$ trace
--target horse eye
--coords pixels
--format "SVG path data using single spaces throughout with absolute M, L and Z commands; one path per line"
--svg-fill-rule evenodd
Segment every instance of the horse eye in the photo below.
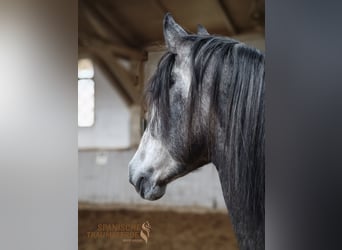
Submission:
M 170 87 L 171 87 L 175 84 L 176 80 L 176 76 L 173 74 L 171 74 L 170 81 Z

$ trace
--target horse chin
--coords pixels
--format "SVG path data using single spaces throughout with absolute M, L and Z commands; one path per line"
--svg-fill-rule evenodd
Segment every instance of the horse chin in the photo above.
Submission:
M 148 188 L 144 188 L 140 193 L 141 197 L 147 200 L 149 200 L 151 201 L 160 199 L 165 193 L 166 189 L 166 185 L 163 186 L 155 185 Z

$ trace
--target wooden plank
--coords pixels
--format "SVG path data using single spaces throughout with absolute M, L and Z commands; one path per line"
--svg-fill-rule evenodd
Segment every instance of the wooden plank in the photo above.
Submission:
M 103 71 L 108 78 L 113 87 L 116 89 L 123 98 L 127 105 L 130 106 L 134 103 L 134 101 L 131 96 L 126 90 L 123 86 L 125 84 L 121 82 L 120 81 L 113 71 L 112 69 L 113 68 L 109 66 L 107 62 L 100 57 L 95 55 L 94 60 L 96 63 Z
M 234 25 L 229 13 L 229 11 L 225 3 L 224 4 L 224 0 L 217 0 L 217 2 L 219 6 L 220 11 L 222 14 L 223 15 L 226 28 L 228 31 L 230 36 L 231 35 L 236 35 L 237 33 L 237 31 L 235 25 Z
M 116 58 L 110 57 L 108 55 L 105 51 L 101 50 L 95 49 L 95 53 L 99 56 L 100 56 L 103 61 L 107 66 L 111 73 L 117 81 L 129 96 L 133 103 L 140 103 L 141 98 L 141 94 L 136 86 L 136 76 L 131 74 L 120 64 L 118 62 Z
M 118 61 L 118 59 L 109 52 L 102 47 L 87 46 L 79 49 L 79 55 L 87 53 L 86 50 L 96 58 L 99 65 L 106 73 L 112 83 L 116 85 L 121 93 L 126 99 L 127 103 L 130 105 L 134 103 L 138 104 L 141 100 L 141 89 L 137 86 L 139 83 L 139 76 L 135 73 L 131 72 L 123 67 Z M 80 39 L 83 44 L 87 44 L 81 37 Z
M 140 93 L 138 88 L 137 87 L 138 84 L 136 75 L 129 74 L 129 72 L 115 60 L 113 60 L 110 62 L 113 71 L 123 85 L 124 89 L 128 92 L 132 99 L 135 104 L 136 102 L 136 104 L 141 102 L 141 93 Z
M 82 37 L 83 44 L 88 47 L 93 47 L 97 49 L 102 49 L 115 54 L 116 55 L 121 57 L 139 61 L 144 60 L 146 60 L 148 54 L 144 51 L 140 50 L 130 47 L 122 45 L 119 45 L 109 41 L 96 36 L 97 35 L 88 35 L 84 33 L 80 33 L 78 37 Z
M 117 36 L 113 33 L 113 30 L 110 30 L 107 26 L 103 24 L 103 20 L 94 10 L 89 4 L 89 3 L 85 1 L 81 1 L 81 6 L 82 14 L 85 18 L 86 21 L 91 25 L 90 29 L 94 31 L 98 34 L 103 38 L 109 40 L 113 42 L 118 40 Z
M 114 16 L 113 13 L 109 13 L 108 10 L 103 7 L 104 3 L 91 0 L 86 0 L 87 4 L 91 9 L 94 16 L 108 32 L 112 34 L 118 39 L 129 45 L 131 47 L 139 47 L 140 43 L 137 37 L 133 36 L 130 32 L 122 23 L 118 23 L 115 18 L 115 14 Z

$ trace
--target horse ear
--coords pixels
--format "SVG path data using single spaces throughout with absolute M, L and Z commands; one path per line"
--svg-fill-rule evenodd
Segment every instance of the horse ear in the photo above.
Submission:
M 163 29 L 164 37 L 165 41 L 169 51 L 173 53 L 177 53 L 177 46 L 183 37 L 187 35 L 187 33 L 181 26 L 177 24 L 173 18 L 170 13 L 167 13 L 164 18 L 163 24 L 164 30 Z
M 197 30 L 197 34 L 200 35 L 211 35 L 209 33 L 203 25 L 199 24 L 198 23 Z

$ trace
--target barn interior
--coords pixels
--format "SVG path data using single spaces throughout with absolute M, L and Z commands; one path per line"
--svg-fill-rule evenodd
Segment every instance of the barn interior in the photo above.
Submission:
M 210 33 L 234 38 L 258 49 L 264 52 L 265 46 L 265 8 L 263 0 L 143 0 L 79 0 L 78 69 L 78 105 L 79 189 L 79 249 L 187 249 L 237 249 L 237 245 L 225 206 L 217 173 L 212 163 L 170 184 L 164 197 L 157 201 L 152 202 L 143 200 L 128 182 L 128 163 L 134 154 L 141 137 L 143 124 L 142 91 L 155 69 L 158 61 L 165 51 L 162 26 L 162 21 L 165 13 L 170 12 L 176 21 L 190 33 L 196 33 L 198 23 L 204 25 Z M 147 242 L 139 240 L 129 241 L 119 237 L 90 237 L 88 233 L 97 231 L 99 224 L 143 224 L 148 220 L 152 228 Z

